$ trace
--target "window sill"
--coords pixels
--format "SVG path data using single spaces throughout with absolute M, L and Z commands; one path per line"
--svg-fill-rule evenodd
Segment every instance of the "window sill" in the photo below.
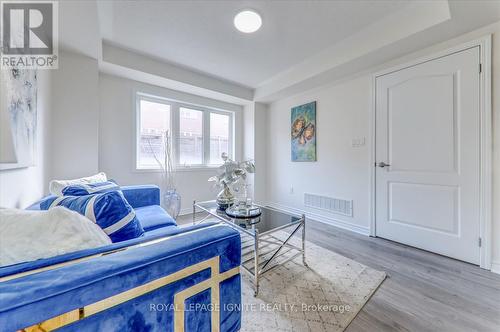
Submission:
M 213 165 L 203 166 L 199 165 L 201 166 L 181 166 L 174 168 L 173 172 L 198 172 L 209 171 L 213 171 L 219 168 L 221 166 L 219 165 Z M 160 169 L 146 168 L 136 168 L 132 171 L 135 173 L 161 173 L 164 171 Z
M 187 172 L 206 171 L 212 171 L 217 169 L 221 166 L 219 165 L 209 165 L 203 166 L 199 165 L 201 166 L 180 166 L 175 168 L 174 171 L 177 172 Z

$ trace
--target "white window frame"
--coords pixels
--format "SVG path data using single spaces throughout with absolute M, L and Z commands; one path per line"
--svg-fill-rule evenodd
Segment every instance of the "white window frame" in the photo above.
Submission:
M 141 124 L 141 113 L 140 104 L 142 100 L 168 105 L 170 106 L 170 118 L 172 143 L 174 166 L 175 170 L 188 170 L 207 169 L 219 167 L 222 164 L 210 164 L 210 115 L 211 113 L 229 116 L 229 123 L 228 156 L 233 159 L 235 154 L 234 148 L 235 146 L 235 115 L 233 111 L 219 109 L 193 104 L 186 102 L 182 102 L 148 94 L 137 92 L 135 97 L 136 99 L 136 121 L 135 130 L 136 140 L 135 171 L 161 171 L 160 167 L 154 167 L 140 166 L 139 163 Z M 179 163 L 180 155 L 180 108 L 186 108 L 203 112 L 203 131 L 202 129 L 203 143 L 202 164 L 183 165 Z
M 135 138 L 136 143 L 135 146 L 136 153 L 135 154 L 135 170 L 139 171 L 143 171 L 156 170 L 160 171 L 162 169 L 159 167 L 141 166 L 139 162 L 140 160 L 140 147 L 141 125 L 141 109 L 140 105 L 142 100 L 166 105 L 170 106 L 170 122 L 171 128 L 173 125 L 173 109 L 171 104 L 164 99 L 152 97 L 148 95 L 138 93 L 136 96 L 136 115 Z

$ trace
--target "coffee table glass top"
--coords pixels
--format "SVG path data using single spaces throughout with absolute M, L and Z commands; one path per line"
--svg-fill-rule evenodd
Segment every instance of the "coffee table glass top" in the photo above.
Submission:
M 205 202 L 195 202 L 197 207 L 226 222 L 234 225 L 247 232 L 252 233 L 256 230 L 261 234 L 299 223 L 301 220 L 301 216 L 296 216 L 268 207 L 258 206 L 261 208 L 262 214 L 258 217 L 246 219 L 229 217 L 224 211 L 218 210 L 217 205 L 215 201 L 209 201 Z

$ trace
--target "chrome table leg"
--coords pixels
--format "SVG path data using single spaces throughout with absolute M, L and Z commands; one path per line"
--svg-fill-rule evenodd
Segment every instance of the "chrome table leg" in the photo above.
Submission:
M 305 214 L 302 214 L 302 254 L 303 262 L 304 266 L 308 266 L 306 262 L 306 253 L 305 249 L 306 233 L 306 219 Z
M 255 229 L 255 233 L 254 242 L 255 240 L 254 247 L 255 252 L 254 267 L 254 285 L 255 289 L 254 296 L 257 296 L 259 291 L 259 234 L 257 229 Z
M 193 210 L 192 219 L 193 225 L 195 225 L 195 221 L 196 209 L 196 200 L 194 200 L 193 203 Z

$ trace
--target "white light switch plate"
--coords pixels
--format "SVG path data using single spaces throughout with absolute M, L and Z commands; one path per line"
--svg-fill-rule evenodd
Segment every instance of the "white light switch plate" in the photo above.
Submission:
M 366 138 L 364 137 L 360 137 L 362 138 L 353 138 L 352 141 L 352 146 L 353 148 L 362 147 L 366 145 Z

